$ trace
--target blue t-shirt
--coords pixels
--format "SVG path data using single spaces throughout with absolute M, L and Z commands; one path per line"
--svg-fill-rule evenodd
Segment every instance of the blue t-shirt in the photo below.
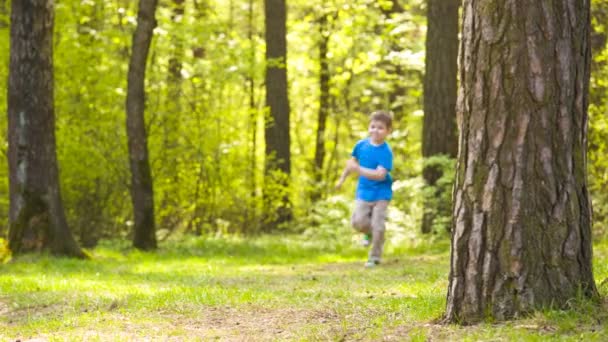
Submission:
M 393 156 L 392 151 L 388 144 L 385 142 L 378 146 L 373 145 L 369 137 L 359 141 L 355 146 L 352 152 L 352 156 L 358 160 L 360 166 L 374 170 L 381 166 L 390 172 L 393 166 Z M 359 177 L 356 193 L 356 198 L 365 201 L 392 200 L 392 179 L 389 172 L 383 180 L 372 180 L 362 176 Z

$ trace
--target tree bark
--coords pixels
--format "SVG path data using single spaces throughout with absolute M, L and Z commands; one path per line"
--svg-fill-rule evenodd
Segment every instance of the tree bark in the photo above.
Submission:
M 458 13 L 461 0 L 429 0 L 427 4 L 427 27 L 424 87 L 424 113 L 422 147 L 422 155 L 426 158 L 437 155 L 445 155 L 455 158 L 457 150 L 456 105 L 457 89 L 458 28 Z M 427 200 L 421 229 L 423 233 L 430 233 L 437 208 L 430 208 L 430 204 Z M 442 170 L 436 167 L 428 166 L 423 169 L 424 182 L 429 186 L 434 186 L 436 182 L 442 175 Z
M 23 0 L 12 2 L 11 12 L 10 55 L 8 94 L 9 189 L 10 195 L 9 224 L 9 246 L 14 254 L 49 249 L 53 254 L 80 257 L 85 257 L 72 235 L 67 224 L 61 196 L 56 151 L 54 101 L 53 42 L 54 8 L 52 0 L 41 1 Z
M 326 152 L 325 147 L 325 140 L 327 120 L 329 112 L 330 99 L 329 88 L 330 76 L 328 54 L 328 47 L 330 35 L 328 31 L 328 14 L 323 14 L 319 19 L 318 25 L 319 29 L 319 63 L 320 67 L 319 78 L 319 109 L 317 121 L 316 141 L 315 148 L 315 154 L 313 167 L 314 179 L 314 187 L 311 198 L 314 201 L 320 199 L 323 194 L 323 177 L 324 161 Z
M 265 8 L 266 72 L 265 79 L 266 91 L 265 100 L 270 114 L 266 116 L 265 129 L 265 150 L 266 154 L 265 171 L 266 176 L 264 194 L 267 199 L 278 198 L 280 204 L 271 206 L 277 209 L 275 213 L 268 213 L 267 229 L 273 230 L 279 224 L 291 220 L 292 215 L 288 193 L 290 170 L 290 110 L 288 98 L 287 67 L 286 17 L 287 13 L 285 0 L 264 0 Z M 282 191 L 281 195 L 277 196 L 276 191 Z M 265 200 L 267 206 L 269 201 Z
M 248 174 L 249 182 L 250 201 L 251 205 L 248 208 L 247 216 L 249 224 L 249 231 L 256 231 L 258 228 L 257 191 L 258 186 L 256 176 L 258 168 L 257 155 L 258 144 L 257 143 L 258 119 L 259 116 L 256 99 L 256 84 L 255 80 L 256 70 L 256 47 L 255 32 L 256 26 L 254 20 L 254 0 L 248 0 L 247 21 L 247 37 L 249 41 L 248 61 L 249 65 L 249 69 L 246 78 L 247 81 L 246 90 L 248 94 L 249 125 L 248 129 L 250 142 L 249 161 L 249 170 Z
M 157 0 L 140 0 L 136 30 L 133 35 L 133 42 L 128 74 L 128 89 L 126 102 L 128 143 L 131 175 L 131 196 L 134 213 L 134 229 L 133 244 L 136 248 L 146 250 L 157 248 L 155 232 L 153 186 L 149 162 L 147 143 L 147 136 L 144 117 L 145 99 L 145 72 L 148 53 L 156 23 L 155 14 Z
M 458 98 L 459 152 L 454 194 L 451 267 L 447 297 L 446 320 L 450 322 L 473 322 L 489 316 L 499 319 L 515 317 L 540 307 L 560 306 L 579 294 L 592 297 L 597 295 L 592 271 L 591 208 L 586 178 L 587 117 L 590 56 L 589 43 L 590 22 L 589 1 L 480 1 L 465 0 L 464 6 L 463 38 L 460 55 L 460 85 Z

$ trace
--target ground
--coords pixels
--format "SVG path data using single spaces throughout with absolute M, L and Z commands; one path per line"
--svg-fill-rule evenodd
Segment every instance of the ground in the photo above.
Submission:
M 559 339 L 564 340 L 603 340 L 608 338 L 607 316 L 604 304 L 574 298 L 570 310 L 549 310 L 509 322 L 489 322 L 467 327 L 439 324 L 445 304 L 449 255 L 447 241 L 414 243 L 402 248 L 388 246 L 385 262 L 375 269 L 364 269 L 365 250 L 357 245 L 319 244 L 296 237 L 265 236 L 253 239 L 235 238 L 194 238 L 166 243 L 156 253 L 145 253 L 130 249 L 125 243 L 109 242 L 91 251 L 93 258 L 87 261 L 27 255 L 0 267 L 0 340 L 43 341 L 65 340 L 136 341 L 162 340 L 173 341 L 211 340 L 232 341 L 308 340 L 355 341 L 404 341 L 483 340 L 494 341 Z M 596 247 L 596 264 L 605 265 L 605 244 Z M 606 267 L 597 266 L 596 279 L 606 278 Z M 602 284 L 599 291 L 606 292 Z

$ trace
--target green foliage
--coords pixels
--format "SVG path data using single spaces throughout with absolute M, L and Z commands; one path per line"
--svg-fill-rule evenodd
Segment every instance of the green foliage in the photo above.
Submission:
M 8 262 L 11 258 L 11 252 L 8 245 L 8 241 L 2 238 L 0 238 L 0 264 L 2 264 Z
M 101 238 L 123 235 L 131 210 L 128 189 L 130 175 L 128 167 L 124 105 L 126 90 L 126 51 L 129 41 L 134 8 L 119 2 L 105 4 L 89 1 L 77 2 L 61 2 L 56 5 L 54 64 L 55 76 L 55 102 L 57 149 L 63 198 L 69 225 L 84 246 L 92 246 Z
M 435 155 L 424 160 L 424 168 L 431 168 L 440 172 L 441 176 L 434 185 L 425 185 L 422 191 L 422 195 L 425 205 L 424 211 L 433 217 L 432 232 L 439 233 L 450 231 L 452 219 L 452 188 L 455 176 L 455 172 L 456 160 L 446 155 Z
M 309 241 L 317 241 L 325 250 L 339 251 L 352 242 L 352 237 L 354 232 L 350 224 L 350 217 L 354 200 L 351 196 L 336 195 L 323 200 L 317 201 L 310 206 L 310 212 L 301 219 L 296 226 L 301 230 L 303 238 Z
M 328 195 L 353 144 L 366 134 L 368 113 L 379 108 L 398 109 L 394 145 L 396 159 L 406 162 L 395 169 L 395 176 L 403 177 L 413 176 L 418 152 L 415 133 L 420 117 L 408 115 L 419 110 L 423 51 L 422 37 L 424 18 L 421 1 L 405 1 L 403 13 L 383 14 L 386 5 L 367 0 L 295 3 L 290 6 L 287 67 L 289 76 L 292 131 L 292 172 L 287 190 L 279 182 L 264 180 L 264 63 L 263 7 L 254 2 L 250 16 L 248 3 L 204 2 L 185 2 L 184 14 L 176 17 L 172 2 L 160 3 L 156 16 L 158 23 L 152 45 L 147 69 L 145 114 L 154 187 L 157 224 L 165 237 L 177 232 L 214 233 L 256 233 L 276 211 L 285 195 L 290 197 L 291 209 L 297 218 L 303 218 L 311 212 L 310 189 L 319 188 L 324 197 Z M 132 218 L 129 190 L 130 176 L 127 151 L 125 116 L 126 79 L 132 35 L 136 25 L 137 3 L 129 1 L 104 2 L 67 0 L 56 3 L 54 48 L 56 135 L 62 194 L 70 227 L 83 244 L 91 246 L 104 237 L 129 237 Z M 329 55 L 331 107 L 325 137 L 327 151 L 321 184 L 314 184 L 310 166 L 314 153 L 318 97 L 318 55 L 318 34 L 311 34 L 311 27 L 317 27 L 319 13 L 328 13 L 329 23 L 323 34 L 329 36 Z M 0 191 L 8 194 L 6 159 L 0 161 Z M 0 196 L 0 227 L 6 227 L 8 196 Z M 0 50 L 0 76 L 8 74 L 8 48 Z M 0 46 L 9 47 L 9 27 L 0 26 Z M 6 92 L 0 92 L 0 109 L 6 109 Z M 7 77 L 0 77 L 4 90 Z M 6 127 L 6 120 L 0 120 L 0 128 Z
M 592 18 L 593 32 L 591 41 L 593 50 L 592 74 L 590 88 L 588 148 L 589 172 L 589 188 L 593 204 L 594 234 L 603 237 L 608 234 L 608 194 L 606 190 L 608 182 L 608 100 L 605 96 L 608 92 L 608 45 L 606 44 L 608 32 L 606 25 L 608 18 L 608 1 L 602 0 L 593 0 L 592 5 Z

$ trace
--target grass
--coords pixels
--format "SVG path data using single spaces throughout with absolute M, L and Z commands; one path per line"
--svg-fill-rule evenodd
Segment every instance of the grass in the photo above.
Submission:
M 559 340 L 604 340 L 608 338 L 606 309 L 584 300 L 573 301 L 571 311 L 548 310 L 527 318 L 504 323 L 487 323 L 465 327 L 434 324 L 444 310 L 449 258 L 447 242 L 423 243 L 405 248 L 387 247 L 385 263 L 376 269 L 364 269 L 365 250 L 353 244 L 320 243 L 293 236 L 264 236 L 252 239 L 234 237 L 222 238 L 193 238 L 165 243 L 157 253 L 144 253 L 129 248 L 126 242 L 106 242 L 91 252 L 94 257 L 88 261 L 28 255 L 0 267 L 0 340 L 13 341 L 18 339 L 110 341 L 161 340 L 189 341 L 194 340 L 363 340 L 424 341 L 428 340 L 503 341 L 518 340 L 543 341 L 549 338 Z M 608 243 L 597 244 L 595 251 L 596 279 L 600 282 L 608 276 Z M 604 295 L 607 286 L 601 285 L 600 289 Z

